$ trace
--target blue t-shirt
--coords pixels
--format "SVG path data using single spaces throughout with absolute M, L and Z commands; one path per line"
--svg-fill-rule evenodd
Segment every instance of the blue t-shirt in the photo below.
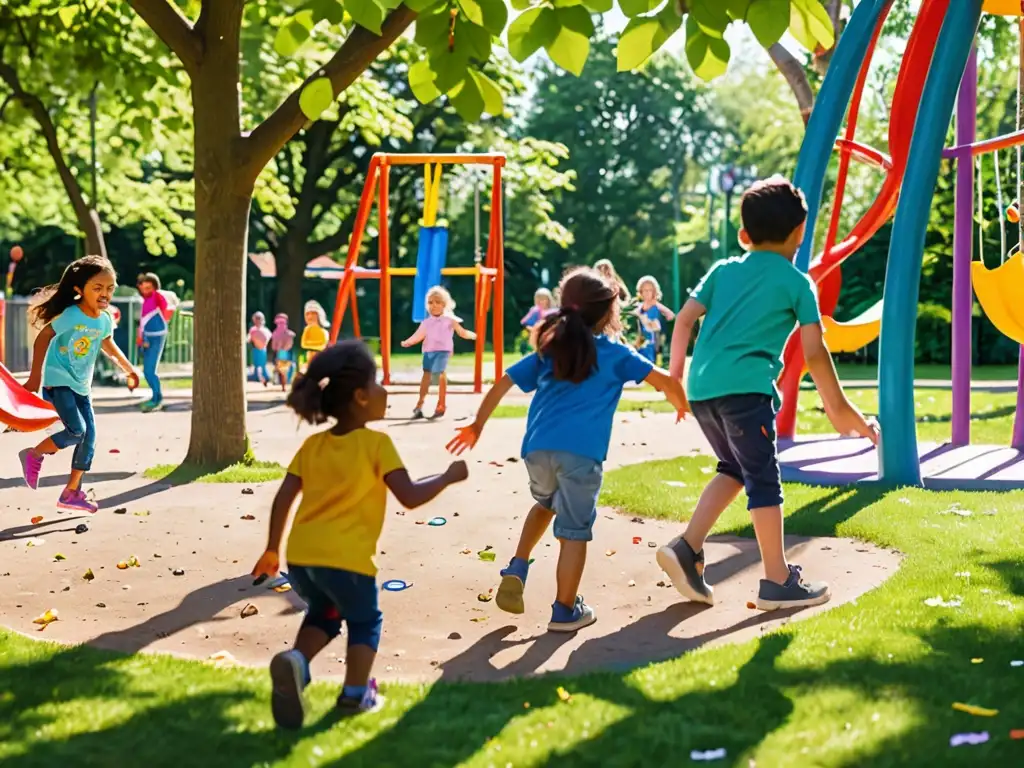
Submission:
M 647 320 L 651 323 L 652 327 L 648 327 L 641 321 L 641 330 L 644 337 L 649 343 L 655 343 L 657 340 L 657 335 L 660 329 L 661 313 L 657 305 L 653 305 L 646 310 L 640 309 L 639 315 Z M 657 323 L 656 327 L 653 323 Z
M 533 352 L 509 368 L 507 374 L 523 392 L 537 391 L 530 404 L 522 450 L 523 457 L 535 450 L 562 451 L 588 457 L 600 462 L 605 460 L 610 442 L 613 419 L 625 382 L 642 382 L 651 372 L 653 364 L 638 354 L 635 349 L 600 335 L 596 339 L 597 365 L 589 377 L 579 384 L 557 380 L 554 375 L 552 361 Z
M 113 334 L 113 318 L 109 312 L 101 312 L 99 317 L 93 318 L 85 314 L 77 305 L 73 305 L 51 321 L 50 326 L 55 334 L 49 345 L 44 364 L 42 386 L 47 387 L 68 387 L 80 395 L 89 396 L 95 363 L 104 340 Z

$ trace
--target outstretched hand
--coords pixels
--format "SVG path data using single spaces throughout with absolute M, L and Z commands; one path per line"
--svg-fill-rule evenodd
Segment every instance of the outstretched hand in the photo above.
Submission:
M 458 429 L 455 437 L 451 439 L 446 446 L 447 451 L 457 456 L 474 447 L 478 441 L 482 428 L 474 423 L 471 425 Z
M 257 578 L 266 577 L 275 577 L 279 573 L 280 565 L 279 553 L 267 549 L 261 556 L 252 571 L 251 575 Z
M 130 371 L 126 376 L 126 383 L 129 391 L 133 391 L 139 387 L 140 381 L 138 373 L 134 371 Z

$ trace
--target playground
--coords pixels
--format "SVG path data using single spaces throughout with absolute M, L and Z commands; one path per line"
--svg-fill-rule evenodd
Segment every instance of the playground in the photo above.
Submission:
M 540 18 L 577 35 L 593 6 L 532 6 L 512 21 L 506 38 L 515 60 L 544 47 L 555 64 L 528 87 L 474 68 L 507 23 L 503 2 L 478 6 L 379 7 L 382 22 L 353 17 L 354 36 L 265 121 L 224 145 L 196 140 L 194 218 L 194 269 L 180 299 L 141 265 L 135 291 L 118 285 L 119 256 L 87 256 L 57 270 L 12 247 L 0 331 L 0 764 L 17 768 L 63 764 L 403 766 L 670 765 L 1014 765 L 1023 751 L 1024 607 L 1024 335 L 1023 112 L 1013 130 L 984 136 L 981 104 L 999 84 L 1006 102 L 1007 29 L 1024 52 L 1024 5 L 1014 0 L 923 0 L 909 11 L 891 0 L 788 4 L 784 24 L 821 76 L 791 168 L 807 211 L 778 238 L 751 239 L 748 208 L 730 213 L 731 200 L 777 170 L 765 159 L 708 169 L 661 146 L 655 174 L 600 161 L 558 180 L 558 164 L 596 149 L 572 118 L 566 146 L 544 138 L 544 119 L 511 121 L 502 88 L 533 94 L 517 106 L 543 114 L 583 63 L 530 26 Z M 793 258 L 810 309 L 817 300 L 823 334 L 809 340 L 785 318 L 764 390 L 684 399 L 703 374 L 691 339 L 671 335 L 692 281 L 705 328 L 714 298 L 700 278 L 717 258 L 735 255 L 736 238 L 759 256 Z M 382 54 L 344 48 L 369 30 L 385 51 L 420 14 L 415 38 L 394 62 L 415 99 L 391 108 L 383 79 L 343 104 L 340 68 Z M 195 83 L 196 137 L 209 126 L 208 71 L 188 41 L 222 19 L 168 20 L 142 0 L 124 7 L 154 29 Z M 688 10 L 684 55 L 698 78 L 725 74 L 729 46 L 714 25 L 742 24 L 771 52 L 762 18 Z M 595 39 L 595 54 L 623 76 L 649 78 L 651 93 L 684 88 L 643 71 L 635 29 L 683 21 L 670 3 L 656 17 L 632 12 L 616 40 Z M 263 56 L 287 57 L 346 18 L 330 1 L 288 16 Z M 553 425 L 568 412 L 578 434 L 610 416 L 612 437 L 581 450 L 533 449 L 541 413 Z M 767 416 L 757 429 L 723 418 L 717 443 L 701 404 L 755 396 Z M 640 193 L 602 188 L 586 215 L 559 205 L 620 175 L 660 185 L 651 208 Z M 708 510 L 722 480 L 736 485 L 703 548 L 678 537 Z M 756 502 L 749 440 L 771 461 L 774 501 Z M 925 309 L 948 337 L 949 359 L 938 362 L 921 351 Z M 542 492 L 536 454 L 574 455 L 574 473 L 560 457 L 554 494 Z M 54 285 L 11 302 L 15 271 L 28 269 Z M 218 196 L 237 204 L 248 172 L 254 208 L 212 221 Z M 117 373 L 80 382 L 74 358 L 92 354 Z M 170 381 L 160 357 L 169 336 L 190 358 Z M 598 397 L 606 410 L 580 417 L 580 394 L 615 372 Z M 616 196 L 644 214 L 604 230 Z M 468 38 L 477 48 L 453 84 L 450 58 Z M 98 213 L 89 210 L 88 248 L 107 253 Z M 623 244 L 621 233 L 654 218 L 666 229 Z M 677 579 L 664 556 L 683 547 L 694 570 Z M 770 579 L 771 529 L 790 579 Z M 331 135 L 355 115 L 364 122 L 335 147 Z M 446 94 L 445 119 L 416 110 Z M 547 521 L 536 547 L 521 555 L 536 519 Z M 337 564 L 364 548 L 370 571 Z M 287 557 L 302 544 L 331 563 Z M 509 580 L 516 581 L 526 609 L 509 608 Z M 584 113 L 584 90 L 563 105 L 571 116 Z M 760 153 L 748 134 L 721 143 Z M 583 497 L 594 536 L 572 514 Z M 648 124 L 626 109 L 610 125 Z M 281 709 L 293 685 L 300 717 Z M 939 307 L 929 280 L 949 282 Z M 482 113 L 509 121 L 489 134 Z M 246 225 L 265 253 L 248 252 Z M 627 252 L 658 243 L 649 260 Z M 131 308 L 122 327 L 114 296 Z M 569 605 L 560 592 L 578 575 Z

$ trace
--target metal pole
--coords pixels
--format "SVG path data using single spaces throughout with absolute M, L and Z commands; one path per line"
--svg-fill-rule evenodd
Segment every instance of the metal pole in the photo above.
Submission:
M 481 248 L 480 217 L 480 197 L 479 174 L 475 174 L 474 197 L 474 241 L 475 245 L 474 252 L 474 264 L 479 265 L 482 259 Z

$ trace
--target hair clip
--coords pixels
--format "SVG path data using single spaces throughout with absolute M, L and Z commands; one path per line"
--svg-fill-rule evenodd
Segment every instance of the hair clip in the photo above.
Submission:
M 318 385 L 321 390 L 325 390 L 330 382 L 330 377 L 324 377 L 318 381 Z

